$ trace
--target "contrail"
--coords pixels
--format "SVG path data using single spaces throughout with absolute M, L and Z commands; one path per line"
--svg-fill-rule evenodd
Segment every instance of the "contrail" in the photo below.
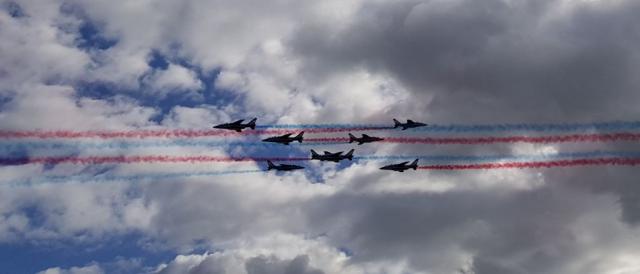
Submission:
M 570 167 L 581 166 L 635 166 L 640 165 L 640 158 L 597 158 L 595 159 L 576 159 L 552 161 L 540 162 L 517 162 L 495 163 L 464 164 L 444 165 L 435 165 L 419 166 L 418 169 L 423 170 L 477 170 L 500 169 L 511 169 L 540 168 Z

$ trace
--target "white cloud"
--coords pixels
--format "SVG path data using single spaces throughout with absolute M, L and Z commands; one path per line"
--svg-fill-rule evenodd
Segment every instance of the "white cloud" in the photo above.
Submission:
M 83 267 L 72 267 L 68 269 L 58 268 L 60 267 L 50 268 L 43 271 L 37 273 L 40 274 L 102 274 L 105 272 L 96 264 L 95 264 Z
M 158 266 L 156 273 L 161 274 L 188 273 L 274 273 L 347 273 L 351 274 L 362 273 L 404 273 L 408 271 L 412 273 L 422 273 L 412 270 L 402 263 L 388 262 L 384 264 L 354 262 L 343 252 L 327 244 L 322 237 L 315 239 L 303 238 L 299 236 L 277 234 L 264 237 L 242 241 L 239 245 L 223 251 L 211 253 L 186 255 L 179 255 L 171 262 Z
M 76 92 L 72 87 L 66 86 L 36 85 L 28 85 L 16 90 L 19 92 L 4 109 L 0 114 L 0 122 L 5 130 L 24 130 L 46 129 L 69 130 L 96 129 L 120 129 L 130 127 L 141 127 L 150 125 L 149 119 L 155 112 L 152 108 L 138 106 L 133 101 L 120 97 L 111 102 L 81 97 L 76 97 Z
M 166 70 L 156 70 L 147 78 L 145 80 L 151 89 L 151 93 L 162 95 L 173 92 L 181 92 L 188 91 L 197 92 L 203 88 L 203 84 L 198 78 L 195 72 L 188 69 L 182 66 L 174 64 L 170 64 Z
M 55 2 L 39 3 L 35 1 L 25 1 L 21 3 L 29 17 L 13 18 L 4 12 L 0 12 L 0 38 L 0 77 L 0 92 L 12 92 L 26 84 L 47 82 L 66 83 L 77 80 L 84 75 L 86 67 L 91 63 L 90 56 L 74 46 L 74 39 L 78 37 L 76 33 L 63 31 L 61 24 L 69 23 L 73 25 L 78 25 L 71 19 L 67 20 L 59 14 L 59 7 Z

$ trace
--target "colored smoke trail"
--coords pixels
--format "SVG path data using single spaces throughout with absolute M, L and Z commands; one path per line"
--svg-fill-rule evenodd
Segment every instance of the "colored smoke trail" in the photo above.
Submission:
M 55 131 L 0 131 L 0 139 L 22 139 L 26 138 L 41 139 L 66 139 L 87 138 L 110 139 L 135 139 L 158 138 L 190 138 L 213 137 L 245 136 L 248 135 L 271 135 L 291 133 L 296 133 L 291 130 L 279 129 L 271 130 L 247 130 L 240 132 L 225 130 L 142 130 L 120 131 L 69 131 L 65 130 Z M 379 130 L 388 128 L 358 127 L 350 128 L 317 128 L 305 129 L 305 133 L 333 133 L 351 131 Z
M 592 151 L 588 152 L 578 152 L 560 153 L 537 155 L 451 155 L 426 155 L 404 156 L 379 156 L 375 155 L 369 156 L 355 156 L 353 160 L 362 160 L 369 161 L 373 160 L 386 161 L 411 161 L 415 159 L 418 159 L 422 161 L 446 163 L 459 162 L 480 162 L 503 161 L 523 162 L 524 161 L 543 161 L 564 159 L 587 158 L 599 158 L 603 157 L 614 158 L 640 158 L 640 151 L 635 152 L 627 151 Z
M 221 176 L 226 175 L 240 174 L 261 173 L 266 172 L 265 170 L 254 169 L 250 170 L 213 171 L 209 172 L 186 172 L 164 173 L 155 173 L 126 175 L 108 175 L 102 174 L 93 176 L 87 175 L 55 176 L 44 176 L 44 177 L 13 181 L 6 184 L 0 184 L 0 186 L 18 187 L 19 186 L 28 186 L 53 183 L 81 182 L 79 183 L 93 182 L 120 181 L 134 182 L 146 180 L 162 180 L 178 178 L 201 177 Z
M 386 137 L 380 142 L 393 143 L 417 144 L 447 145 L 452 144 L 473 145 L 503 143 L 524 143 L 547 144 L 556 143 L 579 142 L 615 142 L 620 141 L 635 142 L 640 141 L 640 134 L 632 133 L 613 133 L 611 134 L 580 134 L 552 136 L 518 136 L 496 137 L 454 137 L 456 138 L 440 137 L 436 138 L 432 137 L 426 137 L 422 138 L 416 137 Z M 313 142 L 348 142 L 350 138 L 308 138 L 304 141 Z
M 233 147 L 237 146 L 248 147 L 284 147 L 284 145 L 275 143 L 256 141 L 252 142 L 248 141 L 244 142 L 222 141 L 194 140 L 184 139 L 179 139 L 175 140 L 163 141 L 156 140 L 138 141 L 93 142 L 86 142 L 80 141 L 66 142 L 62 141 L 58 142 L 54 141 L 0 141 L 0 151 L 7 153 L 8 152 L 32 149 L 60 150 L 67 149 L 128 149 L 139 148 L 162 147 Z M 291 146 L 306 146 L 333 145 L 344 144 L 341 142 L 322 142 L 304 143 L 293 142 Z
M 300 157 L 296 158 L 292 157 L 231 157 L 209 156 L 175 156 L 156 155 L 152 156 L 99 156 L 77 157 L 73 156 L 63 157 L 43 157 L 21 158 L 0 158 L 0 165 L 48 164 L 80 164 L 84 165 L 91 164 L 119 164 L 142 163 L 193 163 L 216 162 L 246 162 L 253 161 L 257 162 L 270 160 L 275 162 L 290 161 L 304 161 L 311 160 L 307 157 Z
M 485 124 L 467 125 L 453 124 L 447 125 L 431 124 L 426 127 L 421 127 L 409 129 L 413 131 L 440 132 L 462 133 L 471 132 L 504 132 L 508 131 L 531 132 L 582 132 L 597 131 L 604 132 L 640 130 L 640 121 L 613 121 L 609 122 L 583 123 L 559 123 L 555 124 L 551 123 L 543 124 L 528 123 L 512 124 Z
M 119 131 L 71 131 L 67 130 L 49 131 L 0 131 L 0 139 L 15 139 L 32 138 L 37 139 L 72 138 L 97 138 L 101 139 L 130 138 L 142 139 L 147 138 L 188 138 L 211 137 L 221 137 L 251 135 L 271 135 L 291 133 L 303 130 L 308 133 L 332 133 L 356 131 L 381 130 L 398 130 L 388 125 L 364 124 L 302 124 L 298 125 L 263 125 L 255 126 L 260 130 L 245 130 L 241 132 L 214 129 L 202 130 L 175 129 L 167 130 L 141 130 Z M 457 124 L 445 125 L 434 124 L 424 127 L 414 128 L 406 131 L 463 133 L 478 132 L 504 132 L 508 131 L 531 132 L 582 132 L 597 131 L 604 132 L 640 130 L 640 121 L 627 122 L 621 121 L 612 121 L 614 122 L 559 124 L 495 124 L 461 125 Z
M 32 149 L 46 149 L 50 150 L 63 149 L 124 149 L 158 147 L 232 147 L 236 146 L 251 147 L 287 147 L 284 145 L 275 143 L 256 141 L 243 141 L 245 142 L 178 139 L 176 140 L 155 140 L 143 141 L 89 142 L 77 141 L 73 142 L 7 141 L 0 141 L 0 151 L 8 152 Z M 528 136 L 484 137 L 435 138 L 429 137 L 422 138 L 414 137 L 388 137 L 378 142 L 389 143 L 417 144 L 448 145 L 456 144 L 471 145 L 505 143 L 534 143 L 541 144 L 579 142 L 615 142 L 619 141 L 632 142 L 640 142 L 640 134 L 630 133 L 614 133 L 612 134 L 600 134 L 545 136 L 532 137 Z M 290 146 L 311 146 L 348 144 L 349 138 L 339 137 L 326 137 L 324 138 L 305 138 L 303 143 L 293 142 Z
M 140 163 L 187 163 L 218 162 L 222 163 L 229 162 L 249 162 L 254 161 L 258 162 L 270 160 L 276 162 L 307 161 L 312 159 L 305 156 L 285 157 L 264 157 L 260 156 L 240 157 L 206 156 L 176 156 L 157 155 L 153 156 L 120 156 L 58 157 L 7 158 L 0 158 L 0 165 L 43 164 L 41 163 L 56 164 L 62 163 L 77 164 Z M 419 159 L 424 161 L 433 162 L 449 163 L 456 162 L 479 162 L 502 161 L 538 161 L 583 158 L 618 157 L 619 158 L 640 158 L 640 151 L 591 151 L 587 152 L 576 152 L 560 153 L 537 155 L 418 155 L 404 156 L 382 155 L 369 155 L 361 156 L 357 155 L 353 157 L 353 161 L 391 161 Z
M 456 133 L 485 132 L 504 132 L 508 131 L 529 132 L 583 132 L 598 131 L 603 132 L 640 130 L 640 121 L 610 121 L 608 122 L 582 123 L 546 123 L 542 124 L 530 123 L 506 124 L 477 124 L 473 125 L 455 124 L 434 124 L 428 123 L 428 126 L 409 129 L 407 131 L 443 132 Z M 265 129 L 270 128 L 305 129 L 328 128 L 338 129 L 359 128 L 357 127 L 376 129 L 394 129 L 391 122 L 388 124 L 302 124 L 260 125 L 256 127 Z
M 594 159 L 578 159 L 538 162 L 518 162 L 496 163 L 467 164 L 445 165 L 435 165 L 419 166 L 418 169 L 423 170 L 478 170 L 501 169 L 506 169 L 545 168 L 567 167 L 588 166 L 635 166 L 640 165 L 640 158 L 598 158 Z
M 265 129 L 269 129 L 273 128 L 278 129 L 304 129 L 305 131 L 308 129 L 346 129 L 346 130 L 355 128 L 364 129 L 379 130 L 390 129 L 394 129 L 393 125 L 371 124 L 271 124 L 269 125 L 257 125 L 256 128 Z

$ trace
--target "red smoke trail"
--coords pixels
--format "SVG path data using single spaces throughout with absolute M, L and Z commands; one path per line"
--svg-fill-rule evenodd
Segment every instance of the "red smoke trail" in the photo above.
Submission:
M 464 137 L 450 138 L 446 137 L 440 138 L 433 138 L 427 137 L 423 138 L 415 137 L 386 137 L 380 142 L 395 143 L 418 144 L 431 144 L 435 145 L 458 144 L 470 145 L 502 143 L 555 143 L 578 142 L 603 142 L 626 141 L 640 141 L 640 134 L 634 133 L 615 133 L 611 134 L 579 134 L 569 135 L 547 136 L 538 136 L 534 137 L 528 136 L 487 137 Z M 306 138 L 305 141 L 310 142 L 348 142 L 350 138 Z
M 266 161 L 268 160 L 276 162 L 287 161 L 305 161 L 311 159 L 300 157 L 295 158 L 272 157 L 231 157 L 209 156 L 171 156 L 157 155 L 155 156 L 99 156 L 77 157 L 44 157 L 22 158 L 0 158 L 0 165 L 44 164 L 59 164 L 63 163 L 76 164 L 97 164 L 120 163 L 189 163 L 212 162 L 233 162 L 256 161 Z
M 467 170 L 478 169 L 482 170 L 493 169 L 503 169 L 516 168 L 520 169 L 529 168 L 547 168 L 562 167 L 607 165 L 616 166 L 633 166 L 640 165 L 640 158 L 597 158 L 595 159 L 581 159 L 565 160 L 536 162 L 519 162 L 497 163 L 469 164 L 441 165 L 430 165 L 417 167 L 418 169 L 425 170 Z
M 246 130 L 241 132 L 237 132 L 225 130 L 187 130 L 176 129 L 172 130 L 142 130 L 120 131 L 70 131 L 66 130 L 52 131 L 0 131 L 0 139 L 10 139 L 33 138 L 42 139 L 65 138 L 98 138 L 102 139 L 125 138 L 136 138 L 140 139 L 147 138 L 192 138 L 203 137 L 226 136 L 259 135 L 283 134 L 303 131 L 299 129 L 282 129 L 260 130 Z M 363 127 L 355 127 L 351 128 L 320 128 L 302 129 L 307 133 L 326 133 L 388 129 L 389 128 Z

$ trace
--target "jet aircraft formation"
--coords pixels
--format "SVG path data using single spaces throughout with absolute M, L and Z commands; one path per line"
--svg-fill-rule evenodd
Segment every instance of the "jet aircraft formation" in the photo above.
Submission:
M 353 160 L 353 156 L 354 148 L 343 155 L 344 151 L 334 152 L 324 151 L 323 154 L 318 154 L 315 150 L 311 149 L 311 160 L 328 161 L 337 163 L 344 159 Z M 270 137 L 262 140 L 264 142 L 271 142 L 286 145 L 296 141 L 302 144 L 304 131 L 303 131 L 292 137 L 293 133 L 289 133 L 279 136 Z M 240 133 L 245 128 L 255 129 L 257 118 L 254 118 L 246 124 L 242 124 L 243 120 L 213 126 L 213 128 L 232 130 Z M 409 169 L 417 170 L 418 158 L 408 165 L 409 161 L 396 164 L 387 165 L 380 168 L 382 170 L 388 170 L 402 172 Z M 349 132 L 349 143 L 357 142 L 359 146 L 365 143 L 377 142 L 385 139 L 364 134 L 359 138 Z M 284 164 L 275 165 L 272 161 L 267 161 L 267 170 L 290 171 L 304 169 L 303 166 Z M 394 128 L 402 128 L 402 130 L 418 127 L 427 126 L 427 124 L 408 120 L 404 124 L 394 118 Z

